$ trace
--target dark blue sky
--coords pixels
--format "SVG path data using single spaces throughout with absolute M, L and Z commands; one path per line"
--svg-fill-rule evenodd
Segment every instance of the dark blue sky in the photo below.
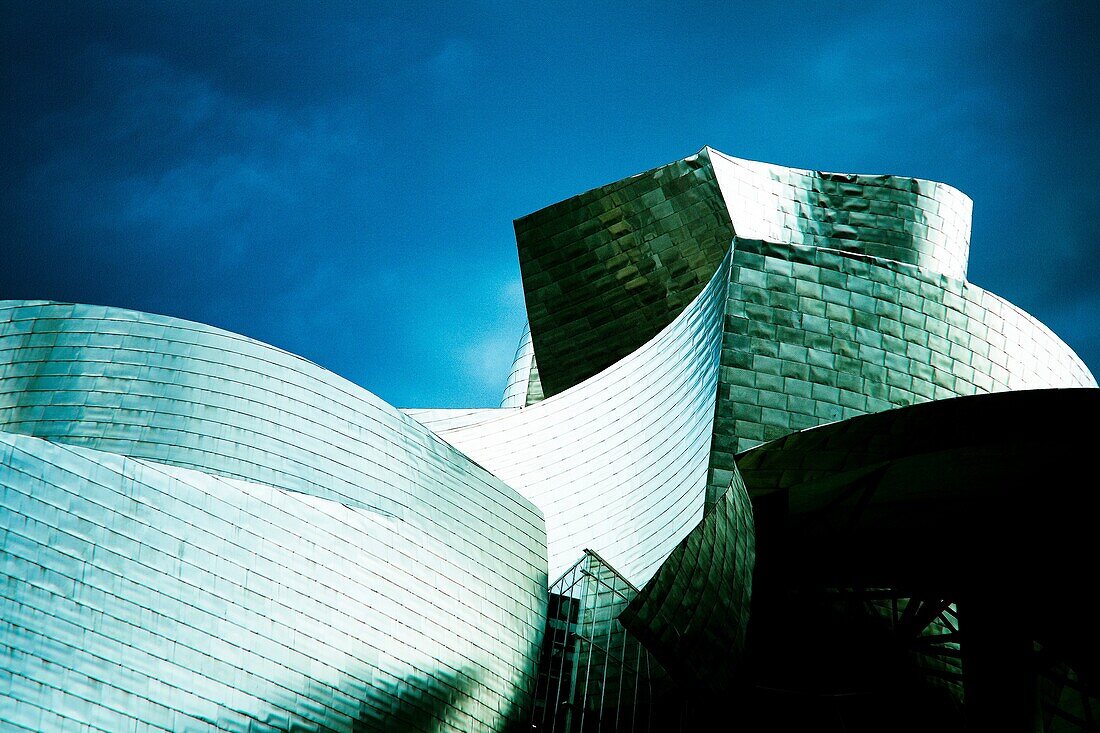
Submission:
M 95 4 L 3 3 L 1 11 L 0 298 L 44 298 L 110 304 L 184 317 L 237 331 L 308 357 L 400 406 L 496 405 L 525 316 L 511 219 L 587 189 L 688 155 L 707 144 L 735 156 L 822 170 L 910 175 L 952 183 L 976 201 L 970 279 L 1021 306 L 1048 324 L 1100 372 L 1100 146 L 1100 3 L 916 2 L 650 3 L 396 3 L 263 3 Z

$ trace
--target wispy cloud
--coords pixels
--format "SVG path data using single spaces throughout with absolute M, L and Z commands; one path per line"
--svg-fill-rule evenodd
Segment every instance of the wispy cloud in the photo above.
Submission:
M 443 100 L 452 100 L 464 93 L 474 83 L 475 53 L 473 45 L 467 40 L 460 38 L 449 38 L 443 44 L 442 48 L 425 63 L 424 67 L 435 89 Z

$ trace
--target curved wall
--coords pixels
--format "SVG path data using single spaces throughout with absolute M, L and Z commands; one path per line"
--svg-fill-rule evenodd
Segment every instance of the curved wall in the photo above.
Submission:
M 811 171 L 734 158 L 708 148 L 716 177 L 737 237 L 822 247 L 906 263 L 959 279 L 966 277 L 971 229 L 972 203 L 967 196 L 949 185 L 920 179 L 896 176 L 845 174 Z
M 738 672 L 748 627 L 755 555 L 755 535 L 751 502 L 743 482 L 738 474 L 723 494 L 715 500 L 700 523 L 685 537 L 646 585 L 637 594 L 619 616 L 620 623 L 640 640 L 655 657 L 682 682 L 687 682 L 695 689 L 729 689 Z
M 732 455 L 749 447 L 821 423 L 933 399 L 1009 389 L 1096 385 L 1077 355 L 1040 323 L 1009 303 L 965 281 L 969 251 L 971 200 L 952 186 L 913 178 L 824 173 L 737 159 L 705 147 L 698 154 L 550 206 L 516 222 L 533 349 L 544 383 L 551 394 L 594 375 L 642 344 L 678 315 L 684 299 L 693 296 L 718 263 L 719 243 L 734 239 L 733 268 L 727 304 L 708 496 L 719 496 L 734 478 Z
M 636 350 L 668 325 L 702 290 L 728 250 L 733 232 L 706 149 L 699 154 L 588 192 L 516 220 L 515 227 L 530 328 L 544 393 L 551 397 L 595 375 Z
M 338 730 L 498 730 L 521 712 L 537 636 L 534 622 L 508 618 L 544 576 L 503 582 L 491 568 L 453 564 L 452 536 L 424 531 L 407 522 L 300 493 L 0 432 L 0 528 L 3 540 L 0 556 L 0 667 L 6 673 L 4 723 L 13 730 L 147 730 L 307 731 Z
M 122 309 L 40 302 L 0 302 L 0 429 L 300 491 L 412 521 L 458 529 L 466 517 L 484 535 L 495 538 L 503 530 L 470 510 L 467 500 L 485 506 L 508 507 L 507 534 L 513 537 L 517 556 L 537 562 L 539 523 L 533 506 L 484 470 L 471 466 L 467 476 L 445 469 L 451 463 L 470 465 L 460 453 L 370 393 L 308 361 L 268 345 L 200 324 Z
M 530 333 L 529 325 L 525 323 L 523 332 L 513 360 L 513 364 L 509 375 L 500 406 L 502 408 L 523 407 L 543 399 L 541 383 L 534 357 L 534 351 Z
M 675 317 L 708 281 L 734 236 L 786 244 L 810 245 L 901 262 L 960 279 L 965 277 L 968 258 L 972 202 L 952 186 L 913 178 L 826 173 L 737 159 L 706 147 L 695 155 L 573 197 L 517 220 L 515 226 L 533 344 L 546 394 L 553 395 L 596 374 L 648 341 Z
M 364 391 L 309 362 L 266 345 L 198 324 L 117 309 L 48 303 L 8 303 L 0 307 L 0 437 L 19 446 L 25 470 L 8 462 L 1 468 L 7 497 L 16 496 L 14 510 L 5 513 L 4 551 L 25 561 L 8 576 L 9 602 L 32 596 L 41 573 L 56 573 L 62 588 L 84 585 L 89 604 L 104 602 L 128 608 L 143 591 L 97 585 L 108 576 L 87 576 L 89 557 L 111 557 L 111 577 L 129 577 L 109 544 L 132 530 L 132 508 L 151 502 L 198 528 L 216 526 L 228 539 L 270 529 L 263 506 L 246 515 L 222 508 L 242 478 L 266 501 L 296 502 L 301 517 L 347 516 L 370 535 L 356 540 L 379 559 L 353 570 L 371 592 L 354 599 L 373 608 L 381 626 L 356 628 L 409 667 L 417 687 L 442 695 L 439 717 L 460 729 L 492 729 L 523 706 L 531 685 L 546 601 L 545 533 L 541 514 L 530 502 L 410 419 Z M 49 665 L 35 650 L 63 628 L 83 637 L 86 654 L 73 662 L 94 671 L 101 629 L 95 610 L 77 603 L 75 619 L 54 622 L 48 614 L 7 639 L 12 654 L 36 659 L 30 667 L 45 674 Z M 344 656 L 348 673 L 364 674 L 363 700 L 388 698 L 391 706 L 410 688 L 394 681 L 395 664 L 368 650 L 363 657 Z M 273 570 L 272 598 L 291 593 L 290 604 L 329 597 L 335 580 L 297 586 Z M 155 594 L 178 581 L 179 566 L 159 557 L 148 567 L 135 569 Z M 152 481 L 157 499 L 126 498 L 154 469 L 134 468 L 118 456 L 156 461 L 168 479 Z M 246 584 L 212 589 L 229 594 L 248 613 L 263 612 L 269 602 Z M 185 473 L 188 481 L 210 487 L 190 508 L 177 503 L 179 473 L 167 466 L 203 471 Z M 332 547 L 309 539 L 315 528 L 304 520 L 281 525 L 302 538 L 302 553 L 326 554 Z M 92 480 L 112 491 L 96 508 L 75 508 Z M 53 553 L 57 542 L 76 542 L 77 565 Z M 190 693 L 166 693 L 176 710 L 192 710 Z M 159 688 L 160 680 L 135 673 L 126 684 Z M 159 547 L 185 547 L 190 537 L 183 530 L 175 540 L 158 539 Z M 60 470 L 70 456 L 84 456 L 82 469 Z M 305 708 L 318 704 L 309 685 L 299 701 Z M 242 689 L 264 701 L 262 681 Z M 217 569 L 223 561 L 212 548 L 202 555 Z M 432 729 L 438 722 L 424 718 L 405 727 Z M 95 454 L 63 449 L 53 443 L 92 448 Z M 46 691 L 36 705 L 50 710 L 52 692 Z M 147 619 L 155 636 L 165 613 Z M 52 507 L 35 503 L 52 491 Z M 16 433 L 47 439 L 50 443 L 21 438 Z M 94 705 L 88 715 L 109 715 Z M 294 651 L 301 645 L 278 639 Z M 210 630 L 209 618 L 196 628 Z
M 546 517 L 550 574 L 554 578 L 578 560 L 586 548 L 597 552 L 636 586 L 646 581 L 665 558 L 702 517 L 715 399 L 722 312 L 727 286 L 729 259 L 713 274 L 707 287 L 671 324 L 647 344 L 603 372 L 565 392 L 522 409 L 471 411 L 408 410 L 410 414 L 540 506 Z
M 998 391 L 1055 387 L 1095 387 L 1095 379 L 1074 352 L 1037 320 L 1002 299 L 970 283 L 898 263 L 819 248 L 736 239 L 725 324 L 712 470 L 730 471 L 735 453 L 791 432 L 850 417 L 936 399 Z M 719 472 L 711 485 L 728 485 L 728 475 Z

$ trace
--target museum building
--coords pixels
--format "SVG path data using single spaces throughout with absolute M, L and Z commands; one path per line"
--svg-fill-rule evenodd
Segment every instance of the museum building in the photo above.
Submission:
M 1095 377 L 1066 344 L 1022 309 L 967 281 L 972 201 L 949 185 L 910 178 L 814 172 L 737 159 L 705 147 L 698 154 L 551 205 L 514 222 L 528 317 L 500 408 L 400 410 L 306 359 L 201 323 L 115 308 L 39 301 L 0 301 L 0 721 L 12 731 L 449 731 L 882 730 L 1096 730 L 1100 711 L 1100 638 L 1092 609 L 1098 554 L 1088 485 L 1091 437 L 1077 427 L 1100 403 Z

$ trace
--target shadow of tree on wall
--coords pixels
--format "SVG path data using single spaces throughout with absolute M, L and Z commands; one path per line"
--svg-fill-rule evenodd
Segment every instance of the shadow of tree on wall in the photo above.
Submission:
M 380 694 L 373 702 L 364 701 L 360 707 L 360 714 L 352 723 L 352 733 L 403 733 L 407 731 L 435 731 L 443 728 L 446 723 L 463 730 L 469 723 L 459 711 L 469 711 L 478 686 L 474 670 L 463 669 L 457 672 L 443 672 L 430 676 L 410 676 Z M 503 731 L 518 730 L 523 705 L 513 704 Z M 485 715 L 493 714 L 490 706 Z
M 465 668 L 456 672 L 442 671 L 432 675 L 411 675 L 395 682 L 383 683 L 371 674 L 359 675 L 360 680 L 374 680 L 359 688 L 358 712 L 353 713 L 345 704 L 340 711 L 326 706 L 313 695 L 306 695 L 309 699 L 292 708 L 270 708 L 258 713 L 243 713 L 238 717 L 224 710 L 226 717 L 206 720 L 221 730 L 244 732 L 254 730 L 277 732 L 337 731 L 357 733 L 431 733 L 442 730 L 474 730 L 486 727 L 506 733 L 518 733 L 524 729 L 530 697 L 519 692 L 507 704 L 507 711 L 498 717 L 497 709 L 498 699 L 494 693 L 484 705 L 478 705 L 475 698 L 484 687 L 478 683 L 475 669 Z

